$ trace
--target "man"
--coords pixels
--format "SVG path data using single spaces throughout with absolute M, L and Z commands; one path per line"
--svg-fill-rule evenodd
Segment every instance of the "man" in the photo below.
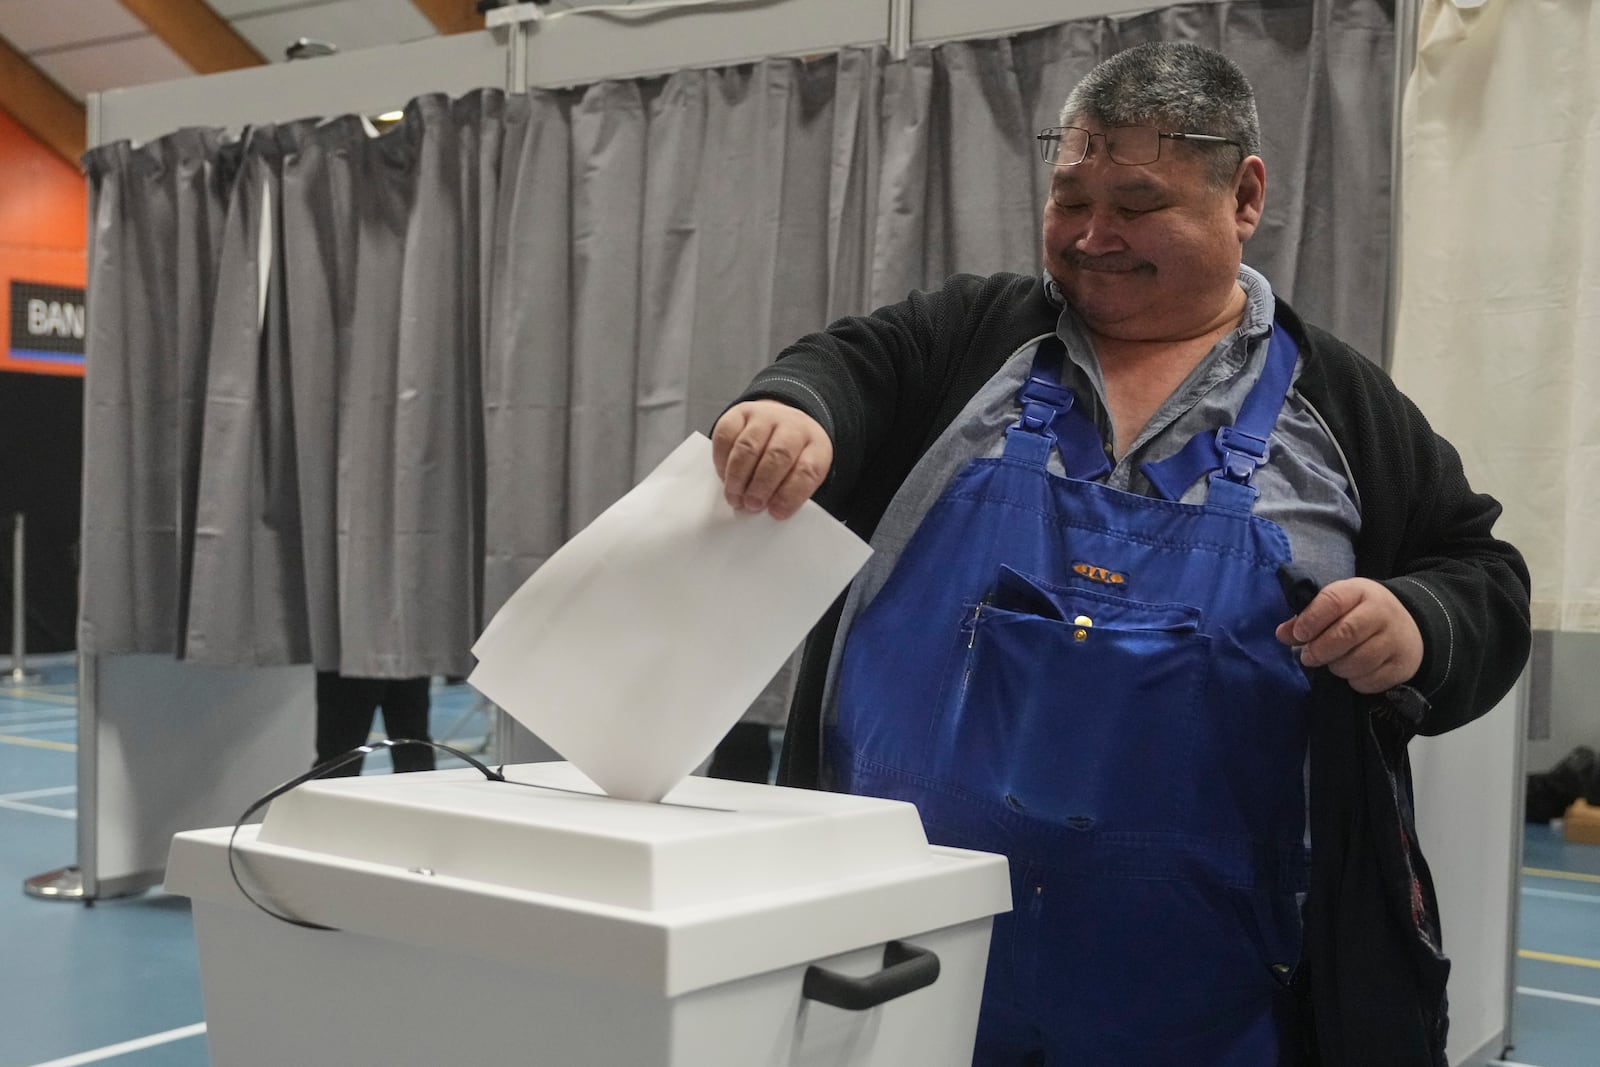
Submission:
M 1068 97 L 1059 127 L 1039 137 L 1053 179 L 1043 218 L 1044 278 L 961 276 L 866 317 L 842 320 L 788 348 L 716 424 L 713 454 L 731 506 L 787 518 L 812 494 L 874 544 L 875 556 L 809 644 L 783 755 L 782 781 L 913 800 L 933 841 L 1006 853 L 1011 863 L 1015 909 L 995 923 L 975 1064 L 1428 1067 L 1445 1063 L 1445 974 L 1432 887 L 1413 829 L 1406 741 L 1459 726 L 1490 709 L 1512 684 L 1528 652 L 1527 573 L 1518 553 L 1489 533 L 1499 505 L 1469 489 L 1454 451 L 1376 368 L 1329 334 L 1303 323 L 1241 256 L 1262 215 L 1266 183 L 1252 89 L 1233 63 L 1198 45 L 1141 45 L 1101 63 Z

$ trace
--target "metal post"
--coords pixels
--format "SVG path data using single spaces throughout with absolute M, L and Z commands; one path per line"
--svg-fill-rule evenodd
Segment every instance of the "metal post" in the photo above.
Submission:
M 19 511 L 14 517 L 13 545 L 13 630 L 11 669 L 0 682 L 7 686 L 20 686 L 39 681 L 40 675 L 26 671 L 25 630 L 26 617 L 25 606 L 25 515 Z
M 1509 877 L 1509 920 L 1507 926 L 1504 1026 L 1502 1032 L 1500 1058 L 1508 1058 L 1514 1045 L 1517 1009 L 1516 974 L 1520 941 L 1522 870 L 1525 858 L 1526 758 L 1530 694 L 1532 687 L 1532 670 L 1525 667 L 1518 689 L 1514 689 L 1517 721 L 1512 795 L 1509 799 L 1513 815 Z
M 906 58 L 911 48 L 913 37 L 913 19 L 912 0 L 890 0 L 889 15 L 888 47 L 892 58 L 898 61 Z

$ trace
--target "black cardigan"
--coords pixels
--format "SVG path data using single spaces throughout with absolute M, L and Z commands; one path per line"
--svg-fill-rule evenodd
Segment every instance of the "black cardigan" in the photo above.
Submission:
M 1296 388 L 1322 415 L 1350 464 L 1363 509 L 1355 550 L 1356 574 L 1382 581 L 1413 614 L 1424 638 L 1424 660 L 1412 683 L 1376 697 L 1361 696 L 1325 670 L 1312 671 L 1310 792 L 1313 874 L 1307 903 L 1304 959 L 1295 981 L 1314 1023 L 1302 1028 L 1314 1043 L 1305 1060 L 1326 1067 L 1444 1067 L 1446 1024 L 1444 986 L 1449 966 L 1441 951 L 1433 886 L 1416 839 L 1406 742 L 1416 733 L 1437 734 L 1469 722 L 1495 705 L 1519 675 L 1529 650 L 1528 573 L 1517 550 L 1490 534 L 1500 505 L 1470 490 L 1457 455 L 1378 367 L 1329 334 L 1305 324 L 1280 300 L 1276 318 L 1298 340 L 1305 363 Z M 1002 274 L 984 278 L 964 275 L 867 316 L 844 319 L 786 349 L 739 399 L 776 398 L 808 412 L 825 426 L 835 446 L 834 466 L 816 499 L 866 540 L 919 457 L 1009 356 L 1030 339 L 1054 331 L 1059 313 L 1038 277 Z M 820 704 L 842 598 L 813 632 L 805 651 L 782 756 L 780 782 L 815 788 L 820 775 Z

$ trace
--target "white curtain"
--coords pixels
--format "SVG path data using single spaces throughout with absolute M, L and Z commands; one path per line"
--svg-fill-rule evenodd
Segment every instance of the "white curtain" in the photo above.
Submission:
M 1496 496 L 1506 508 L 1496 531 L 1524 551 L 1533 575 L 1533 625 L 1539 629 L 1600 632 L 1600 560 L 1595 531 L 1600 524 L 1600 255 L 1600 14 L 1591 0 L 1489 0 L 1479 6 L 1424 0 L 1419 31 L 1417 64 L 1404 101 L 1400 250 L 1401 293 L 1392 374 L 1459 450 L 1475 487 Z

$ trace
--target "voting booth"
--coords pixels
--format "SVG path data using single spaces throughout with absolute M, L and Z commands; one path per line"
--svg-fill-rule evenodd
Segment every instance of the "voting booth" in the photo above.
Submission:
M 900 802 L 700 778 L 688 778 L 657 804 L 607 797 L 567 763 L 509 766 L 501 783 L 470 769 L 313 781 L 274 800 L 262 825 L 239 827 L 231 852 L 240 882 L 265 908 L 331 929 L 302 929 L 258 910 L 229 873 L 230 827 L 182 833 L 173 840 L 166 889 L 192 898 L 211 1056 L 214 1067 L 281 1067 L 285 1064 L 404 1065 L 475 1062 L 594 1067 L 967 1065 L 972 1054 L 992 916 L 1011 907 L 1005 858 L 928 844 L 914 807 Z

